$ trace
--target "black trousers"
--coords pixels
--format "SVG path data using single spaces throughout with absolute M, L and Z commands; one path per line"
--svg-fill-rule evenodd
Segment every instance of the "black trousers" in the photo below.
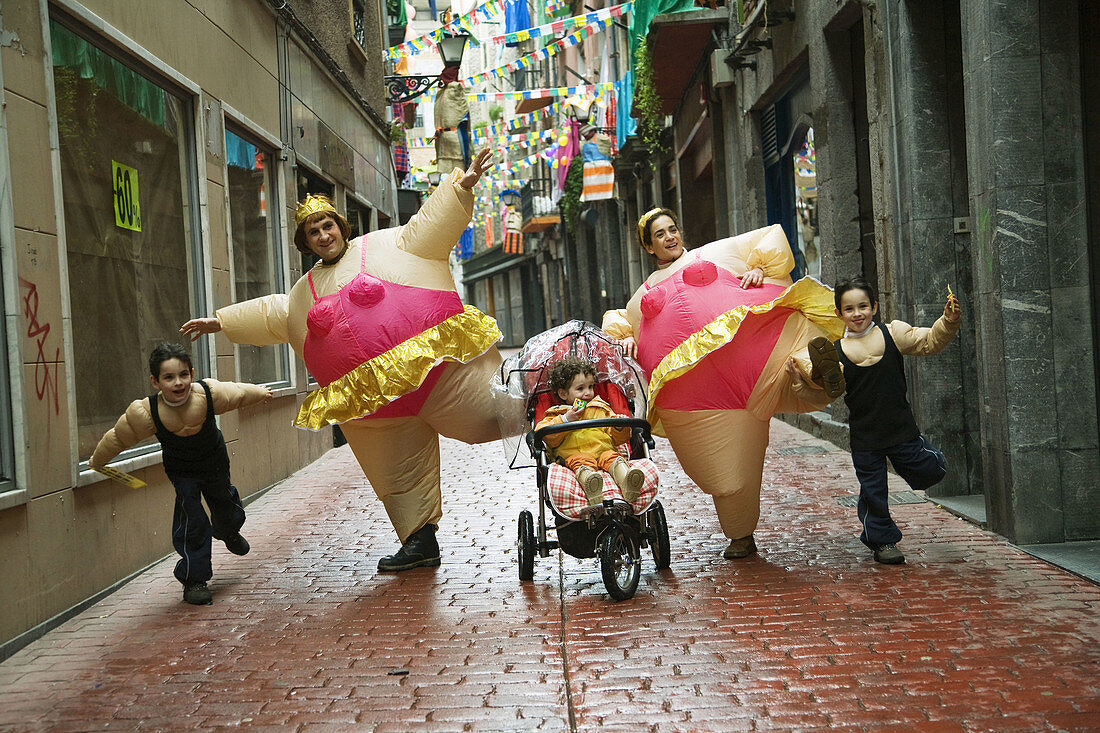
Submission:
M 174 570 L 175 577 L 183 584 L 208 581 L 212 576 L 211 554 L 212 550 L 212 538 L 227 539 L 238 534 L 245 520 L 245 513 L 236 488 L 230 483 L 229 474 L 200 477 L 168 476 L 176 490 L 172 535 L 174 548 L 180 556 Z M 210 509 L 210 518 L 203 507 L 202 498 Z
M 852 451 L 852 460 L 860 486 L 857 514 L 863 527 L 860 540 L 870 547 L 898 542 L 902 538 L 902 533 L 890 516 L 888 505 L 887 460 L 889 460 L 895 471 L 913 490 L 923 490 L 935 485 L 946 476 L 946 462 L 942 452 L 930 443 L 923 435 L 915 439 L 883 450 L 865 451 Z

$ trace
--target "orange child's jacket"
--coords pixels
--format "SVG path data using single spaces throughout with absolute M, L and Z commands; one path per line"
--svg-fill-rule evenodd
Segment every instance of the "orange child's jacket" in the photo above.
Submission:
M 572 468 L 572 463 L 583 463 L 589 465 L 595 465 L 603 455 L 609 451 L 618 455 L 615 450 L 616 446 L 628 442 L 631 436 L 631 428 L 587 428 L 552 434 L 545 437 L 544 441 L 554 456 L 561 459 Z M 620 417 L 603 399 L 596 397 L 586 405 L 580 418 L 585 420 Z M 557 405 L 548 409 L 543 419 L 536 425 L 536 429 L 564 423 L 563 415 L 570 409 L 571 405 Z M 574 461 L 570 459 L 583 456 L 591 457 L 592 461 Z

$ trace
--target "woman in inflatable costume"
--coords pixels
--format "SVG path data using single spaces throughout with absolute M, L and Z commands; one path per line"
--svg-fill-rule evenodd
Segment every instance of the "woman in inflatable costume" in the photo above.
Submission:
M 639 218 L 638 233 L 641 246 L 657 258 L 657 268 L 623 309 L 606 312 L 602 328 L 621 343 L 629 355 L 635 356 L 649 377 L 649 419 L 656 433 L 667 437 L 688 477 L 712 498 L 723 532 L 731 542 L 723 554 L 728 559 L 746 557 L 757 551 L 753 534 L 758 523 L 764 457 L 769 440 L 769 420 L 776 413 L 818 411 L 843 392 L 843 378 L 832 342 L 844 329 L 834 313 L 832 290 L 809 277 L 792 284 L 793 255 L 780 226 L 775 225 L 685 251 L 674 212 L 658 207 Z M 808 380 L 793 379 L 787 368 L 800 370 Z

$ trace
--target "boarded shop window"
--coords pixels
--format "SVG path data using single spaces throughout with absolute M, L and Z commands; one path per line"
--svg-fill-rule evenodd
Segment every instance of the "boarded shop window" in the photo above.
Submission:
M 277 192 L 272 153 L 248 140 L 244 135 L 226 129 L 227 177 L 234 288 L 233 301 L 238 302 L 284 291 L 282 265 L 276 229 L 278 205 L 274 199 Z M 288 355 L 286 345 L 258 347 L 241 344 L 238 348 L 238 378 L 243 381 L 261 384 L 288 384 Z
M 147 357 L 157 342 L 181 340 L 178 327 L 196 313 L 206 312 L 201 296 L 194 186 L 195 182 L 190 101 L 173 94 L 66 27 L 51 20 L 52 45 L 73 345 L 69 374 L 75 388 L 79 458 L 86 461 L 99 439 L 132 400 L 150 392 Z M 201 374 L 202 353 L 194 353 Z

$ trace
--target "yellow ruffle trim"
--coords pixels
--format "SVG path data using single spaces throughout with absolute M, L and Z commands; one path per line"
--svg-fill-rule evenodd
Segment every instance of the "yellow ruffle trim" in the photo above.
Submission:
M 707 355 L 730 342 L 736 334 L 744 318 L 750 314 L 762 314 L 779 307 L 788 308 L 802 312 L 811 322 L 823 329 L 831 341 L 843 336 L 843 322 L 836 317 L 833 291 L 811 277 L 805 277 L 790 286 L 773 301 L 750 306 L 742 305 L 722 314 L 691 336 L 665 356 L 654 370 L 650 380 L 647 410 L 651 422 L 655 421 L 654 410 L 657 396 L 664 384 L 688 372 Z
M 466 304 L 463 311 L 376 356 L 330 384 L 311 393 L 303 403 L 294 423 L 296 427 L 317 431 L 329 425 L 350 421 L 370 414 L 420 386 L 432 368 L 445 361 L 466 363 L 486 352 L 502 337 L 495 321 L 472 306 Z

